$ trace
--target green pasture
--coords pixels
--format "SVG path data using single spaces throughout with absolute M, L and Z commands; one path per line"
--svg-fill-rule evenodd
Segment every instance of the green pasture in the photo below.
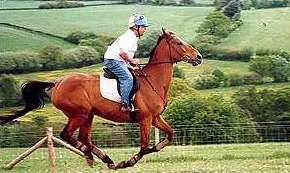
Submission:
M 242 11 L 241 15 L 241 19 L 243 20 L 244 25 L 231 34 L 221 46 L 234 49 L 240 49 L 246 47 L 251 47 L 255 49 L 276 49 L 285 51 L 290 52 L 290 19 L 290 8 L 276 8 L 272 9 L 268 9 L 250 10 Z
M 0 9 L 11 9 L 28 8 L 38 8 L 39 5 L 43 3 L 45 3 L 45 1 L 41 1 L 25 0 L 21 1 L 17 0 L 1 0 L 0 3 Z M 80 2 L 86 5 L 103 4 L 108 4 L 113 3 L 118 1 L 82 1 Z M 206 2 L 209 3 L 211 2 Z
M 163 6 L 132 5 L 103 5 L 101 6 L 93 6 L 81 8 L 49 10 L 23 10 L 11 11 L 5 10 L 0 11 L 0 16 L 4 16 L 1 20 L 1 22 L 9 23 L 53 34 L 64 37 L 69 33 L 76 30 L 87 31 L 91 31 L 97 34 L 103 34 L 113 36 L 120 34 L 127 28 L 127 20 L 132 13 L 140 12 L 146 14 L 152 25 L 148 31 L 159 30 L 163 27 L 176 32 L 181 36 L 191 39 L 195 34 L 195 30 L 199 24 L 212 8 L 200 7 L 185 7 Z
M 209 145 L 185 146 L 168 146 L 158 153 L 155 153 L 145 156 L 133 167 L 116 171 L 110 170 L 101 162 L 97 162 L 93 169 L 87 166 L 83 158 L 63 148 L 56 148 L 56 168 L 55 172 L 60 173 L 116 173 L 114 172 L 123 173 L 181 173 L 288 173 L 290 170 L 290 143 L 257 143 L 255 144 L 231 144 Z M 14 173 L 25 172 L 38 173 L 49 172 L 47 150 L 45 147 L 37 150 L 27 158 L 18 164 L 11 170 L 0 169 L 2 173 Z M 135 153 L 138 152 L 138 148 L 105 148 L 104 151 L 116 162 L 117 162 L 127 159 Z M 0 163 L 2 167 L 26 150 L 23 148 L 1 148 Z
M 75 45 L 67 42 L 61 39 L 53 38 L 55 37 L 50 37 L 34 33 L 5 26 L 1 26 L 0 29 L 1 36 L 0 37 L 0 52 L 6 52 L 18 50 L 27 50 L 38 51 L 44 47 L 45 46 L 50 46 L 50 45 L 62 47 L 63 49 L 67 49 L 72 48 L 77 46 Z

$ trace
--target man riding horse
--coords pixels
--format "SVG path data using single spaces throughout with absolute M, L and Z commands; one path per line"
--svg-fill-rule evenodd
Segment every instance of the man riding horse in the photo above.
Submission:
M 104 58 L 104 62 L 105 66 L 117 76 L 120 84 L 120 88 L 121 102 L 122 106 L 121 108 L 121 112 L 131 112 L 136 110 L 132 104 L 129 97 L 131 90 L 133 86 L 133 77 L 127 66 L 129 62 L 131 65 L 136 65 L 139 63 L 139 59 L 134 58 L 134 55 L 137 49 L 138 45 L 138 41 L 145 33 L 149 24 L 145 16 L 138 14 L 133 14 L 129 19 L 128 30 L 120 36 L 110 45 L 105 53 Z

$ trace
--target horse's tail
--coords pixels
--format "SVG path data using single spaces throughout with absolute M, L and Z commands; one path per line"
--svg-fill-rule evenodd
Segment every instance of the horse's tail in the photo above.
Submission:
M 0 124 L 4 124 L 22 116 L 23 116 L 27 113 L 38 108 L 40 108 L 44 107 L 45 102 L 44 101 L 44 97 L 47 96 L 46 89 L 48 90 L 54 87 L 54 83 L 52 82 L 31 81 L 28 81 L 22 85 L 22 90 L 21 88 L 22 93 L 22 97 L 25 104 L 25 107 L 21 110 L 15 111 L 12 115 L 0 116 Z

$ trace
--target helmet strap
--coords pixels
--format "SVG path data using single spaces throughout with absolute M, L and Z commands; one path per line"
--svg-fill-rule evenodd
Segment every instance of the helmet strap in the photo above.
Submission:
M 140 26 L 136 25 L 135 26 L 131 28 L 136 31 L 137 31 L 137 32 L 139 39 L 141 38 L 140 31 L 139 30 Z M 136 29 L 136 27 L 137 27 L 137 28 Z
M 141 38 L 140 31 L 139 32 L 140 26 L 137 26 L 137 30 L 139 39 Z

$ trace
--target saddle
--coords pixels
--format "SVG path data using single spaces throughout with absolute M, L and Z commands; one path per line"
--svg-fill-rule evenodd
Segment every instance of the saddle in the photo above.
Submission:
M 117 81 L 117 88 L 119 95 L 120 93 L 120 83 L 118 77 L 110 70 L 106 67 L 103 68 L 104 74 L 102 75 L 106 78 L 111 79 L 116 79 Z M 133 86 L 131 92 L 130 90 L 130 94 L 129 96 L 131 101 L 135 93 L 138 89 L 139 88 L 138 85 L 136 78 L 134 74 L 134 72 L 132 68 L 128 68 L 131 73 L 133 77 Z

